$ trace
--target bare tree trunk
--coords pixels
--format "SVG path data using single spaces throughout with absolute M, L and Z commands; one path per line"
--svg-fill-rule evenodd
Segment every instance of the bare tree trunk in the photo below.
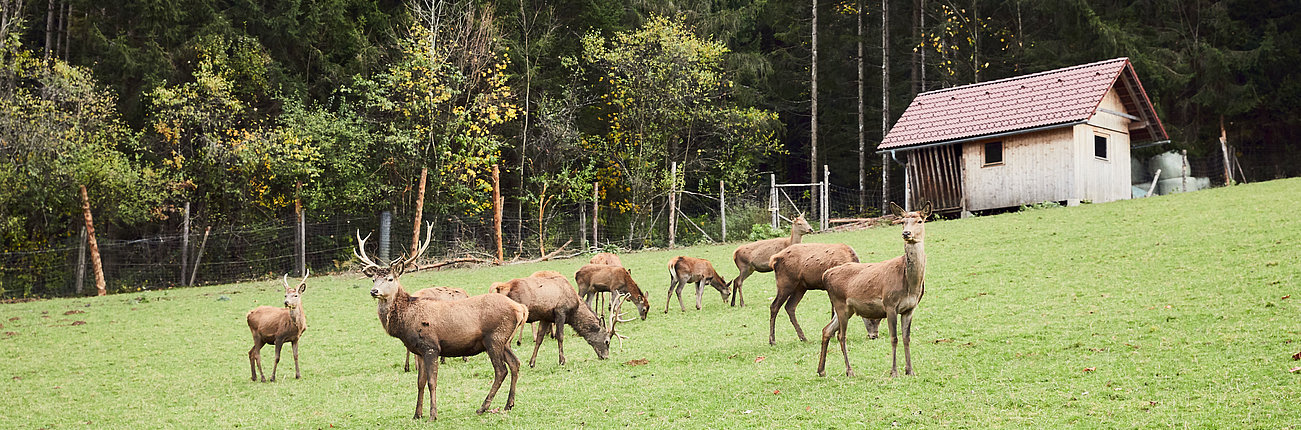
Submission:
M 191 215 L 190 210 L 190 202 L 184 202 L 184 214 L 182 232 L 182 243 L 180 269 L 180 284 L 185 285 L 187 269 L 190 228 Z
M 428 167 L 422 167 L 421 174 L 418 186 L 415 212 L 413 226 L 413 233 L 410 250 L 414 252 L 419 249 L 423 212 L 427 179 Z M 494 205 L 496 204 L 494 199 Z
M 811 114 L 810 167 L 810 183 L 818 183 L 818 166 L 819 162 L 818 153 L 818 33 L 818 0 L 812 0 L 811 51 Z M 818 206 L 818 198 L 815 193 L 811 197 L 811 204 L 810 211 L 815 211 Z
M 863 1 L 859 0 L 857 4 L 856 23 L 857 47 L 857 96 L 858 156 L 859 210 L 866 207 L 866 182 L 865 121 L 864 115 L 865 105 L 865 77 L 863 43 L 863 27 L 862 23 L 863 9 Z
M 502 233 L 502 201 L 500 185 L 500 171 L 498 165 L 494 164 L 492 169 L 493 203 L 494 238 L 496 249 L 496 259 L 498 263 L 502 262 L 504 257 Z
M 47 10 L 45 38 L 44 60 L 49 61 L 51 57 L 51 53 L 54 48 L 54 40 L 55 28 L 54 24 L 55 6 L 55 0 L 47 0 Z
M 600 247 L 598 239 L 599 225 L 598 217 L 599 213 L 599 182 L 593 182 L 593 198 L 592 205 L 593 209 L 592 218 L 592 246 L 598 248 Z
M 973 83 L 980 83 L 979 71 L 980 72 L 979 54 L 980 20 L 978 14 L 978 3 L 973 0 L 971 5 L 973 18 L 968 24 L 971 26 L 973 33 L 972 43 L 973 47 L 972 53 Z
M 668 198 L 669 226 L 668 238 L 669 248 L 675 247 L 676 229 L 676 221 L 677 217 L 676 210 L 676 195 L 677 191 L 676 187 L 677 181 L 676 182 L 677 162 L 671 162 L 670 182 L 670 186 Z
M 100 253 L 95 235 L 93 219 L 90 208 L 90 204 L 86 188 L 83 184 L 80 188 L 80 193 L 82 200 L 83 215 L 87 234 L 88 242 L 91 253 L 92 265 L 96 283 L 97 295 L 102 296 L 106 295 L 106 283 Z
M 194 262 L 192 266 L 191 274 L 189 280 L 188 285 L 194 285 L 197 277 L 197 272 L 200 265 L 203 254 L 206 249 L 206 243 L 211 230 L 211 226 L 207 226 L 203 237 L 198 248 Z
M 889 90 L 890 86 L 889 73 L 889 43 L 888 0 L 882 0 L 882 31 L 881 35 L 882 39 L 882 98 L 881 121 L 881 135 L 883 141 L 888 133 L 890 116 L 889 107 Z M 882 211 L 883 215 L 888 210 L 889 194 L 889 158 L 888 154 L 882 154 L 881 168 L 882 172 Z
M 914 49 L 910 63 L 911 70 L 910 74 L 911 86 L 914 95 L 922 92 L 922 85 L 920 81 L 921 63 L 920 59 L 926 49 L 924 40 L 921 33 L 922 27 L 922 20 L 924 0 L 918 0 L 915 5 L 914 14 L 912 22 L 913 26 L 913 33 Z
M 545 237 L 546 235 L 544 222 L 544 218 L 546 203 L 546 195 L 548 184 L 544 182 L 539 196 L 538 219 L 538 225 L 539 229 L 538 234 L 538 242 L 540 254 L 544 256 L 547 254 L 545 250 Z
M 66 61 L 69 59 L 70 39 L 70 22 L 73 11 L 73 7 L 71 2 L 65 2 L 66 12 L 62 20 L 62 40 L 61 45 L 63 50 L 63 54 L 62 58 Z
M 83 226 L 80 230 L 78 259 L 77 268 L 75 293 L 79 296 L 81 295 L 84 289 L 85 270 L 86 258 L 87 234 L 87 229 Z
M 526 153 L 528 142 L 528 134 L 531 118 L 529 114 L 531 90 L 531 67 L 529 53 L 529 33 L 530 27 L 527 22 L 522 22 L 522 40 L 524 47 L 523 55 L 525 75 L 525 91 L 524 106 L 522 107 L 524 120 L 521 132 L 520 162 L 519 169 L 519 189 L 520 195 L 518 200 L 519 204 L 517 208 L 517 235 L 521 252 L 523 244 L 522 232 L 523 216 L 523 208 L 525 200 L 526 182 L 525 170 L 527 159 Z M 521 20 L 526 20 L 526 15 L 524 0 L 520 0 L 519 3 Z
M 1220 133 L 1219 142 L 1221 147 L 1223 158 L 1225 185 L 1227 186 L 1233 184 L 1229 154 L 1227 147 L 1227 137 L 1224 125 L 1223 114 L 1220 117 Z

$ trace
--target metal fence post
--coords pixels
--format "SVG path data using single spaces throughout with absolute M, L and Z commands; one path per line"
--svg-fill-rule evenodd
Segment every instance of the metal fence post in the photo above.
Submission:
M 720 210 L 721 232 L 721 242 L 726 242 L 727 232 L 726 211 L 725 188 L 725 184 L 721 179 L 719 183 L 720 187 Z
M 390 234 L 392 218 L 392 211 L 384 211 L 381 213 L 379 237 L 379 256 L 382 261 L 389 261 Z

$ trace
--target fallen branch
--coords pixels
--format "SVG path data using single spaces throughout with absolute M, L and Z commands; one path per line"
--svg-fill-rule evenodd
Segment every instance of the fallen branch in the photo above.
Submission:
M 475 257 L 464 257 L 460 258 L 451 259 L 429 265 L 417 266 L 417 270 L 435 269 L 450 265 L 464 263 L 474 263 L 479 264 L 490 263 L 493 261 Z
M 536 259 L 521 261 L 512 264 L 524 264 L 540 262 L 549 260 L 554 257 L 565 249 L 569 245 L 572 243 L 572 239 L 570 239 L 560 247 L 548 254 L 543 256 Z

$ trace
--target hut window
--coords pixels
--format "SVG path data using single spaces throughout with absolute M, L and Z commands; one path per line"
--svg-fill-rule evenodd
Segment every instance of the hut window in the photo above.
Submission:
M 984 166 L 1003 164 L 1003 147 L 1002 142 L 989 142 L 984 144 Z
M 1108 141 L 1107 136 L 1103 135 L 1095 135 L 1094 141 L 1095 147 L 1095 157 L 1103 159 L 1107 159 L 1107 153 Z

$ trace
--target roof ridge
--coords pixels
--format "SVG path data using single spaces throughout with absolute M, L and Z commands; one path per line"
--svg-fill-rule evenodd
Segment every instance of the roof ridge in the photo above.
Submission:
M 989 85 L 1030 78 L 1056 73 L 1114 62 L 1123 61 L 1127 61 L 1129 57 L 1120 57 L 1112 59 L 1099 61 L 1090 63 L 1050 70 L 1024 75 L 1015 76 L 989 81 L 945 88 L 918 93 L 917 97 L 958 90 L 965 90 L 982 86 Z

